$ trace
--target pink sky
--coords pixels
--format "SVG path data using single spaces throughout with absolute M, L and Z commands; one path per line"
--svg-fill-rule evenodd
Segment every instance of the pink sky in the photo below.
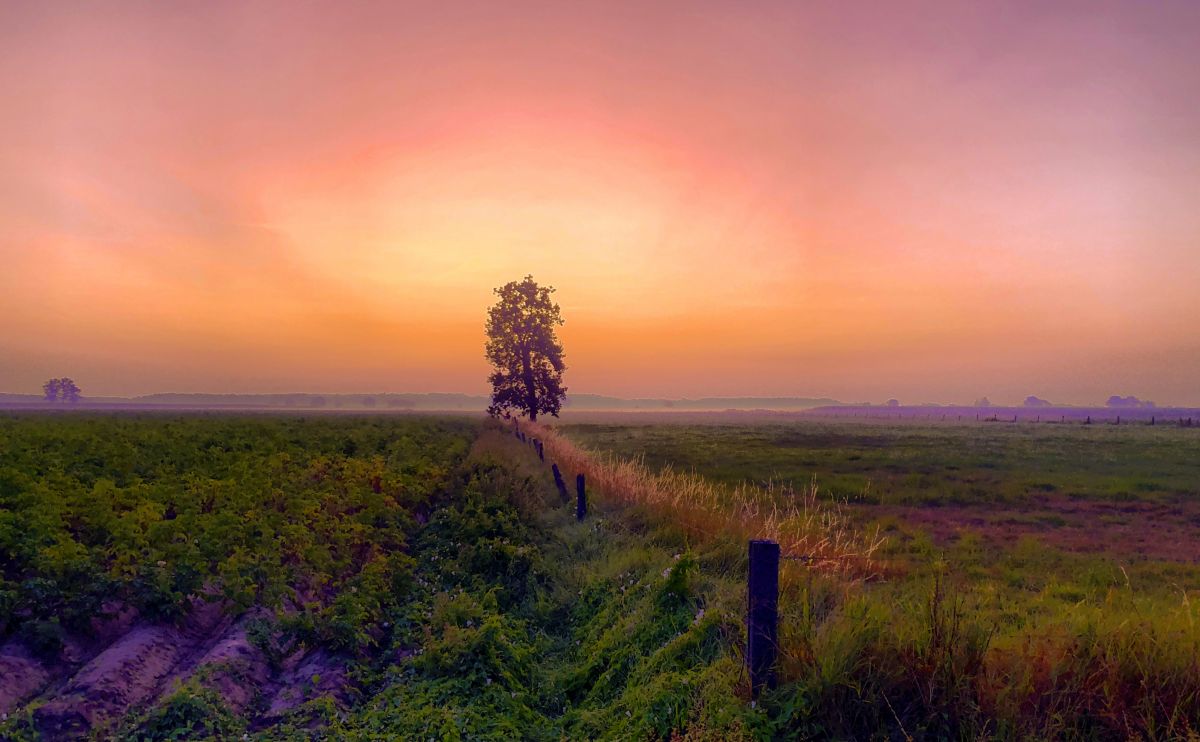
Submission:
M 1200 403 L 1200 5 L 1193 3 L 420 3 L 9 3 L 0 10 L 0 391 L 33 392 L 49 376 L 70 375 L 91 395 L 174 391 L 486 391 L 481 332 L 491 288 L 529 273 L 557 287 L 572 390 L 625 395 L 826 395 L 848 400 L 1017 401 L 1029 394 L 1077 404 L 1129 393 L 1164 403 Z

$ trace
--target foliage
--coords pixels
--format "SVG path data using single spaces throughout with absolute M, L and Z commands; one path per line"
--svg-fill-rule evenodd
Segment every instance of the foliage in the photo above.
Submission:
M 81 393 L 80 389 L 73 380 L 67 377 L 61 378 L 53 378 L 46 381 L 43 385 L 43 392 L 45 401 L 54 402 L 60 399 L 67 402 L 78 402 L 80 398 Z
M 182 620 L 189 601 L 202 596 L 226 600 L 231 612 L 252 606 L 244 631 L 276 679 L 301 657 L 323 652 L 344 662 L 347 688 L 332 694 L 315 674 L 304 686 L 300 705 L 277 716 L 266 716 L 262 697 L 234 710 L 221 690 L 247 677 L 198 672 L 157 700 L 130 711 L 95 733 L 133 739 L 252 738 L 265 739 L 614 739 L 647 738 L 736 739 L 749 729 L 732 648 L 739 630 L 737 581 L 716 579 L 704 565 L 710 557 L 625 531 L 600 502 L 583 525 L 559 501 L 545 467 L 508 436 L 489 430 L 466 450 L 478 424 L 448 420 L 337 418 L 31 416 L 0 419 L 0 492 L 7 594 L 12 593 L 11 629 L 43 643 L 48 654 L 71 632 L 87 632 L 87 610 L 116 601 L 133 604 L 150 620 Z M 0 738 L 35 738 L 34 703 L 0 726 Z
M 667 739 L 686 730 L 715 739 L 736 739 L 745 710 L 735 693 L 739 670 L 730 656 L 729 634 L 739 630 L 728 605 L 701 611 L 712 585 L 700 582 L 700 562 L 685 553 L 677 560 L 663 547 L 595 523 L 578 525 L 569 509 L 561 507 L 544 471 L 521 464 L 525 453 L 494 433 L 480 440 L 460 491 L 433 515 L 415 543 L 416 573 L 412 600 L 396 610 L 389 655 L 396 660 L 381 667 L 365 703 L 331 725 L 328 733 L 341 739 L 430 738 L 453 740 L 564 739 Z M 725 597 L 736 596 L 736 585 L 722 584 Z M 283 738 L 292 733 L 284 726 L 274 732 Z
M 750 704 L 740 665 L 746 545 L 737 527 L 697 529 L 685 510 L 616 496 L 592 479 L 590 517 L 580 524 L 558 498 L 545 464 L 496 424 L 413 418 L 142 417 L 75 415 L 0 417 L 0 607 L 3 631 L 50 657 L 91 627 L 95 614 L 133 605 L 147 620 L 181 621 L 195 599 L 220 599 L 231 612 L 252 608 L 245 632 L 278 679 L 307 655 L 339 658 L 344 688 L 305 675 L 300 705 L 270 717 L 261 698 L 234 708 L 212 676 L 200 672 L 96 734 L 136 739 L 429 739 L 1176 739 L 1200 732 L 1200 632 L 1191 600 L 1200 568 L 1148 560 L 1117 564 L 1103 555 L 1067 553 L 1035 538 L 997 545 L 968 532 L 948 543 L 899 521 L 880 557 L 905 567 L 868 582 L 786 561 L 781 576 L 780 685 Z M 724 437 L 728 447 L 706 453 L 705 467 L 737 469 L 742 455 L 767 456 L 761 440 L 804 439 L 804 431 L 772 429 L 734 445 L 725 432 L 682 428 L 653 436 Z M 0 724 L 0 738 L 36 739 L 33 703 Z M 1050 445 L 1038 480 L 1075 471 Z M 1005 437 L 991 460 L 1008 472 L 1007 448 L 1024 445 Z M 807 438 L 807 449 L 779 447 L 781 458 L 822 455 Z M 568 475 L 594 464 L 581 455 L 560 461 Z M 712 496 L 709 526 L 735 501 Z M 945 453 L 947 462 L 975 455 L 962 445 Z M 1157 445 L 1138 436 L 1127 446 Z
M 137 730 L 129 735 L 145 742 L 165 742 L 169 740 L 214 739 L 231 739 L 243 733 L 246 724 L 226 708 L 219 694 L 194 682 L 178 689 L 130 726 Z
M 382 613 L 377 596 L 400 586 L 412 565 L 401 552 L 415 523 L 413 512 L 426 507 L 464 454 L 474 425 L 464 422 L 376 418 L 216 418 L 90 415 L 73 417 L 10 416 L 0 422 L 0 628 L 32 635 L 45 650 L 54 651 L 50 621 L 70 630 L 87 632 L 94 617 L 130 604 L 149 619 L 180 618 L 195 598 L 224 599 L 234 611 L 260 604 L 271 608 L 301 596 L 319 596 L 322 638 L 349 649 L 370 643 L 363 630 Z
M 513 281 L 493 291 L 500 299 L 488 310 L 486 356 L 495 371 L 488 377 L 492 387 L 492 403 L 488 409 L 490 415 L 508 417 L 513 410 L 523 413 L 533 420 L 543 413 L 557 416 L 567 389 L 562 386 L 563 348 L 557 338 L 555 328 L 563 323 L 558 305 L 552 301 L 553 287 L 539 286 L 528 274 L 521 282 Z

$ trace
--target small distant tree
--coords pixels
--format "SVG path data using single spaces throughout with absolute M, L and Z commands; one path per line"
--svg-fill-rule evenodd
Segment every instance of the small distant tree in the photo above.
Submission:
M 900 407 L 900 401 L 894 398 L 890 399 L 886 403 L 888 407 Z
M 74 403 L 79 401 L 81 394 L 81 390 L 72 379 L 65 377 L 59 380 L 59 394 L 63 401 Z
M 514 411 L 535 421 L 542 412 L 557 417 L 567 390 L 562 385 L 562 374 L 565 369 L 562 346 L 557 337 L 555 328 L 563 323 L 559 306 L 550 298 L 555 288 L 539 286 L 530 274 L 521 281 L 514 281 L 494 290 L 499 300 L 488 310 L 486 356 L 494 369 L 488 380 L 492 386 L 492 402 L 488 409 L 488 415 L 510 417 Z
M 75 403 L 79 401 L 81 394 L 81 390 L 72 379 L 66 377 L 61 378 L 53 378 L 46 381 L 43 386 L 44 399 L 49 402 L 55 402 L 59 400 Z

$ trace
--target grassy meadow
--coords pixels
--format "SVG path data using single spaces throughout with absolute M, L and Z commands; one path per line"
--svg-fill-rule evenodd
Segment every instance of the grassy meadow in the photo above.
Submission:
M 857 580 L 830 577 L 819 566 L 786 565 L 782 600 L 783 684 L 773 702 L 781 704 L 795 723 L 782 726 L 804 736 L 1067 738 L 1176 738 L 1194 735 L 1200 711 L 1200 636 L 1194 603 L 1200 589 L 1200 437 L 1195 430 L 1163 425 L 931 424 L 796 420 L 747 424 L 568 424 L 558 431 L 601 455 L 642 462 L 645 471 L 694 476 L 738 491 L 758 490 L 780 500 L 818 495 L 852 528 L 883 537 L 873 556 L 876 573 Z
M 810 419 L 797 422 L 698 424 L 565 424 L 557 428 L 583 445 L 627 457 L 640 457 L 648 467 L 690 471 L 723 484 L 776 481 L 803 484 L 815 477 L 829 497 L 867 504 L 937 505 L 1006 502 L 1018 504 L 1052 492 L 1073 498 L 1120 500 L 1200 500 L 1200 435 L 1196 429 L 1167 424 L 1092 425 L 1045 423 L 940 423 L 859 421 Z

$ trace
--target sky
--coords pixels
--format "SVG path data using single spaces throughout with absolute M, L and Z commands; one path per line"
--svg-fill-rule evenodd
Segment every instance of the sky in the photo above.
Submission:
M 558 290 L 570 390 L 626 396 L 797 395 L 856 401 L 1015 402 L 1033 394 L 1061 403 L 1103 402 L 1111 393 L 1200 406 L 1200 4 L 1192 2 L 586 2 L 425 3 L 203 2 L 15 2 L 0 5 L 0 391 L 34 393 L 47 377 L 68 375 L 92 396 L 165 392 L 486 392 L 483 324 L 493 288 L 528 273 Z

